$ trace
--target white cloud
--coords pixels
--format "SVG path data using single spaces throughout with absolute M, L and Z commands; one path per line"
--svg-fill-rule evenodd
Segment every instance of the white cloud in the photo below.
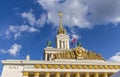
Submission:
M 79 36 L 76 34 L 72 34 L 72 37 L 78 39 L 79 39 Z
M 21 14 L 22 18 L 26 19 L 31 26 L 33 26 L 42 27 L 45 23 L 47 19 L 46 20 L 47 17 L 45 13 L 42 13 L 38 19 L 36 19 L 35 15 L 31 12 L 33 11 L 27 11 L 29 12 L 25 12 Z
M 0 49 L 0 52 L 4 54 L 8 53 L 9 54 L 13 56 L 16 56 L 22 48 L 22 46 L 18 44 L 14 43 L 16 44 L 13 44 L 10 48 L 6 50 L 4 49 Z
M 0 49 L 0 52 L 4 54 L 7 53 L 4 49 Z
M 15 43 L 15 45 L 14 43 L 10 49 L 8 49 L 8 53 L 11 55 L 16 56 L 16 55 L 20 50 L 22 47 L 21 45 Z
M 102 24 L 115 23 L 119 23 L 119 21 L 115 21 L 116 18 L 120 17 L 120 8 L 119 10 L 120 4 L 120 0 L 98 0 L 100 1 L 96 0 L 86 0 L 86 5 L 88 6 L 88 10 L 90 14 L 89 17 L 88 17 L 92 24 Z
M 115 56 L 110 57 L 108 61 L 120 62 L 120 52 L 119 52 L 114 55 Z
M 47 18 L 46 14 L 43 13 L 37 21 L 36 19 L 36 24 L 38 27 L 42 27 L 45 23 L 47 19 Z
M 111 23 L 116 24 L 120 22 L 120 8 L 119 10 L 120 4 L 120 0 L 98 0 L 100 1 L 96 0 L 64 0 L 61 4 L 60 1 L 62 0 L 36 0 L 39 4 L 39 5 L 43 7 L 44 10 L 46 10 L 49 22 L 55 23 L 53 24 L 57 26 L 58 26 L 59 22 L 58 11 L 62 11 L 64 16 L 63 17 L 63 24 L 69 27 L 72 27 L 77 26 L 81 28 L 90 28 L 94 26 L 92 25 L 101 24 L 106 24 Z
M 30 25 L 35 25 L 36 19 L 34 15 L 30 10 L 29 12 L 25 12 L 21 14 L 23 18 L 27 19 Z
M 38 32 L 39 30 L 33 27 L 26 25 L 16 26 L 10 25 L 6 32 L 6 37 L 8 37 L 8 38 L 13 34 L 15 39 L 16 39 L 24 32 L 30 32 L 30 33 L 34 32 Z
M 119 22 L 120 24 L 120 17 L 115 17 L 117 18 L 113 19 L 114 24 L 117 25 Z
M 45 0 L 37 0 L 37 1 L 41 6 L 42 4 L 42 6 L 48 13 L 48 18 L 49 22 L 51 22 L 55 24 L 57 27 L 59 23 L 59 19 L 58 12 L 61 11 L 62 11 L 64 16 L 63 17 L 63 24 L 67 26 L 72 27 L 76 25 L 77 26 L 81 27 L 81 28 L 85 27 L 89 27 L 90 23 L 88 21 L 86 17 L 86 13 L 87 9 L 86 5 L 83 4 L 81 0 L 67 0 L 63 3 L 59 3 L 60 0 L 49 0 L 51 1 Z
M 75 28 L 71 28 L 71 34 L 70 35 L 71 39 L 70 37 L 71 42 L 75 37 L 77 41 L 78 40 L 82 37 L 81 36 L 80 33 L 78 36 L 78 33 L 76 29 Z

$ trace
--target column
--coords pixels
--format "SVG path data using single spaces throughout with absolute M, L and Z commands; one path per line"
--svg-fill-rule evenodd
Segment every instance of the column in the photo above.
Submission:
M 54 57 L 52 52 L 51 57 L 52 59 Z
M 63 48 L 66 48 L 65 41 L 63 41 Z
M 65 45 L 66 43 L 66 50 L 68 48 L 67 41 L 67 39 Z
M 35 72 L 34 75 L 34 77 L 40 77 L 40 73 L 39 72 Z
M 75 77 L 80 77 L 80 73 L 75 73 Z
M 66 45 L 66 39 L 64 42 L 65 48 L 64 46 L 65 50 L 67 48 Z
M 60 42 L 57 37 L 57 43 L 56 41 L 57 47 L 58 48 L 60 48 L 59 43 L 60 45 Z
M 61 41 L 61 48 L 63 48 L 63 41 Z
M 94 77 L 99 77 L 99 74 L 98 73 L 94 73 Z
M 48 72 L 46 72 L 45 75 L 45 77 L 50 77 L 50 73 Z
M 70 48 L 69 45 L 69 39 L 68 37 L 67 44 L 67 48 L 69 49 Z
M 103 77 L 108 77 L 108 75 L 109 74 L 105 73 L 104 72 Z
M 47 62 L 47 54 L 45 52 L 45 59 Z
M 60 77 L 60 73 L 58 72 L 56 72 L 55 75 L 55 77 Z
M 53 60 L 53 54 L 50 54 L 50 59 L 49 57 L 50 61 Z
M 85 77 L 90 77 L 89 73 L 85 73 Z
M 27 72 L 23 72 L 23 77 L 29 77 L 29 73 Z
M 70 77 L 70 73 L 65 73 L 65 77 Z

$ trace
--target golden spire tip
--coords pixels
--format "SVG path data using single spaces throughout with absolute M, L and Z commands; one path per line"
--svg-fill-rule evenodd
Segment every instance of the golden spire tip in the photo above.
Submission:
M 59 15 L 61 17 L 63 15 L 61 11 L 60 10 Z

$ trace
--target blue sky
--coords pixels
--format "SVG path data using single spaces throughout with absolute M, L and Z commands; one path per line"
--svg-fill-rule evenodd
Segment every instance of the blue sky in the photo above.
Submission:
M 95 51 L 96 53 L 100 53 L 106 60 L 113 61 L 120 61 L 120 8 L 119 10 L 120 5 L 120 1 L 118 0 L 102 0 L 98 1 L 94 0 L 11 0 L 13 1 L 7 0 L 1 0 L 0 5 L 0 60 L 13 59 L 25 59 L 25 56 L 29 54 L 30 55 L 32 60 L 39 60 L 43 59 L 43 53 L 44 49 L 46 46 L 47 41 L 52 41 L 53 47 L 55 47 L 55 39 L 57 32 L 57 31 L 59 24 L 59 19 L 58 12 L 61 11 L 63 12 L 63 23 L 65 30 L 66 28 L 67 33 L 70 37 L 70 42 L 74 37 L 83 44 L 81 45 L 88 50 Z M 2 64 L 0 62 L 0 74 L 2 69 Z

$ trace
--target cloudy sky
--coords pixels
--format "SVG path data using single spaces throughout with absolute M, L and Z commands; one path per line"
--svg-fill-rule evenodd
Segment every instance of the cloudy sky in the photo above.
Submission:
M 68 0 L 11 0 L 1 0 L 0 5 L 0 60 L 13 59 L 25 59 L 25 56 L 29 54 L 30 55 L 32 60 L 39 60 L 43 59 L 43 51 L 46 46 L 47 41 L 52 41 L 53 48 L 54 47 L 56 47 L 55 42 L 55 38 L 59 24 L 59 19 L 58 12 L 61 11 L 63 12 L 63 23 L 65 30 L 66 28 L 67 33 L 70 37 L 70 42 L 75 37 L 78 41 L 82 43 L 82 46 L 88 50 L 94 51 L 97 53 L 101 54 L 106 60 L 113 61 L 120 61 L 120 7 L 120 0 Z M 0 62 L 0 74 L 2 69 L 2 64 Z M 73 48 L 73 46 L 70 47 Z

